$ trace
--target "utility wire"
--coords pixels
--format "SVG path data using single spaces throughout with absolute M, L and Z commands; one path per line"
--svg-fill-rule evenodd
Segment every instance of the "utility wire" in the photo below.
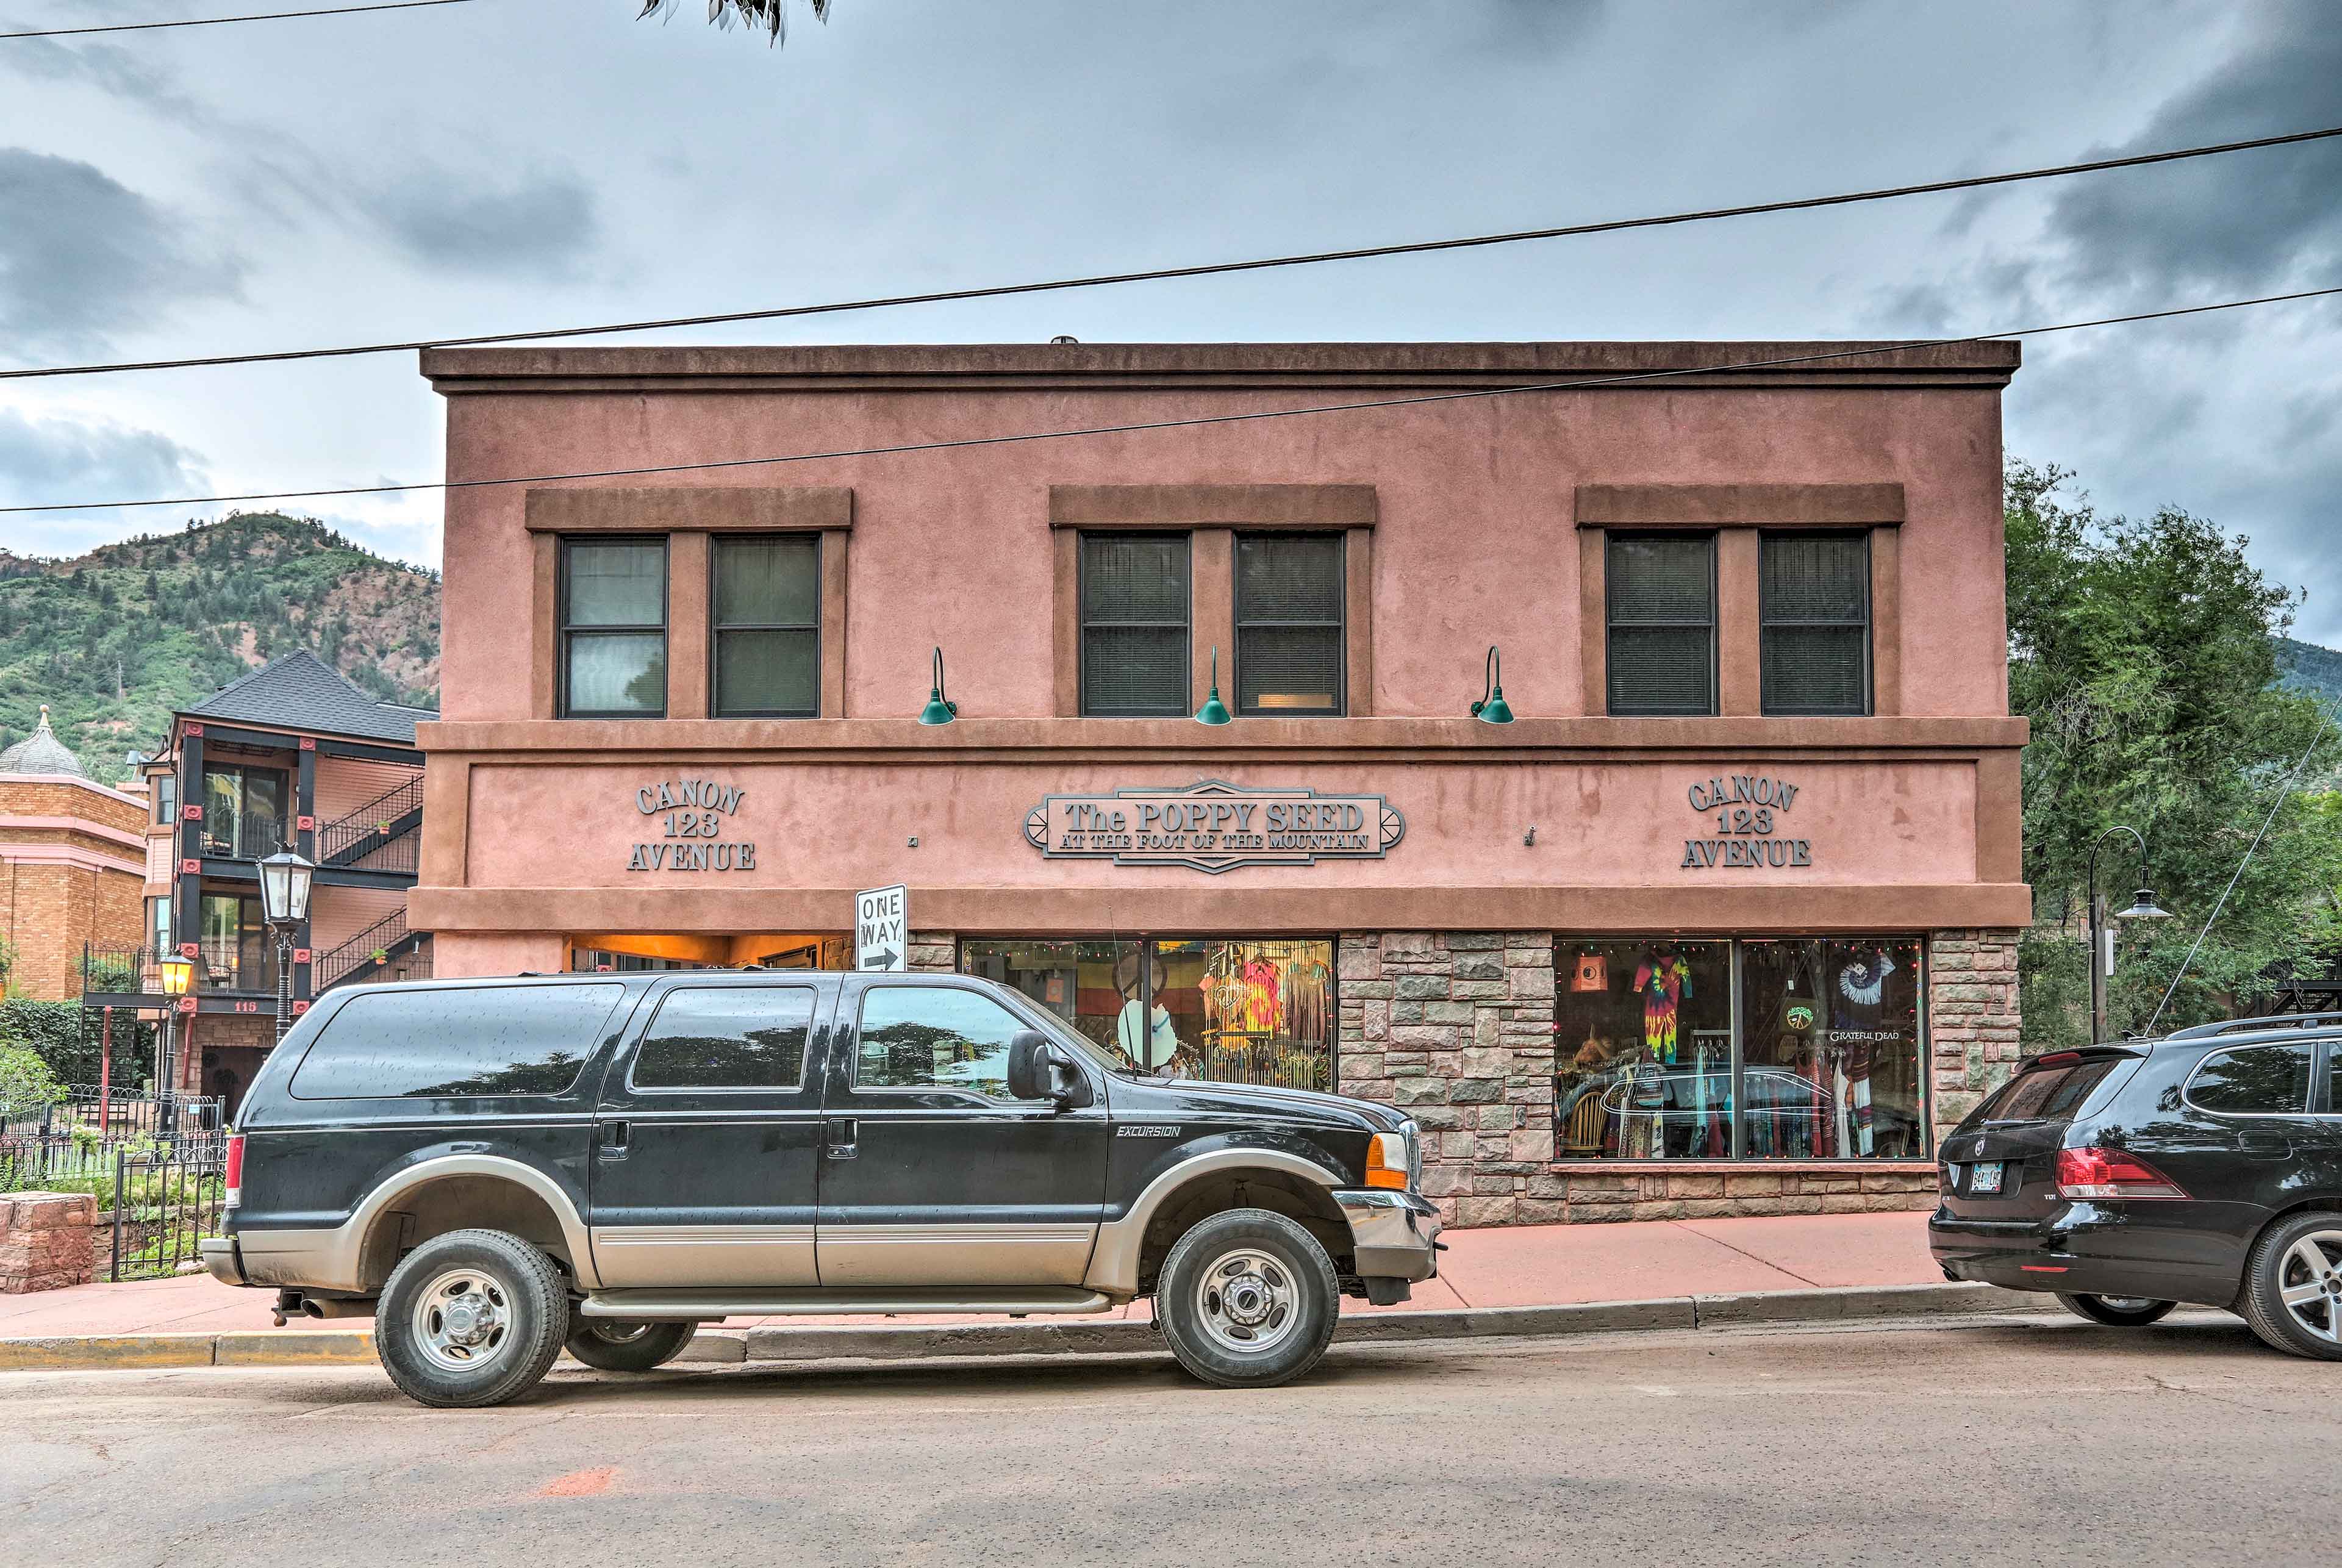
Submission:
M 409 9 L 466 3 L 471 0 L 385 0 L 381 3 L 276 13 L 0 33 L 0 40 L 79 35 L 190 27 Z
M 0 370 L 0 380 L 96 375 L 343 357 L 792 318 L 933 304 L 997 298 L 1143 282 L 1164 281 L 1490 246 L 1873 202 L 2187 160 L 2342 136 L 2342 125 L 2267 137 L 2034 169 L 1833 195 L 1528 230 L 1252 259 L 816 304 L 608 324 L 256 353 Z
M 2320 722 L 2304 753 L 2280 784 L 2267 815 L 2162 997 L 2140 1037 L 2151 1036 L 2163 1011 L 2168 1005 L 2216 922 L 2282 806 L 2293 793 L 2293 788 L 2334 721 L 2334 711 L 2322 708 Z
M 423 492 L 688 473 L 1169 430 L 1626 385 L 1806 365 L 1921 348 L 1975 343 L 2199 315 L 2342 294 L 2335 287 L 1950 338 L 1936 338 L 1868 344 L 1861 347 L 1755 361 L 1420 394 L 1354 402 L 828 451 L 552 474 L 144 500 L 0 506 L 0 514 L 107 510 Z

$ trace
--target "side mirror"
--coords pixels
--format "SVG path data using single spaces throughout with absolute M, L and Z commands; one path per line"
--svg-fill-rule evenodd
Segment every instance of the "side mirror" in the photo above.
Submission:
M 1020 1031 L 1012 1036 L 1006 1067 L 1006 1087 L 1013 1097 L 1027 1100 L 1048 1099 L 1063 1109 L 1091 1104 L 1094 1098 L 1088 1081 L 1064 1048 L 1036 1031 Z

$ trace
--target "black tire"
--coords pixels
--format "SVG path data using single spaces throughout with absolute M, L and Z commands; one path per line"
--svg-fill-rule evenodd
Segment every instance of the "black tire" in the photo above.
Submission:
M 582 1363 L 603 1371 L 638 1373 L 651 1371 L 673 1360 L 692 1342 L 699 1325 L 689 1323 L 653 1323 L 608 1319 L 580 1319 L 575 1323 L 565 1346 L 570 1355 Z
M 377 1307 L 375 1333 L 378 1358 L 394 1383 L 415 1402 L 437 1408 L 477 1407 L 505 1403 L 526 1392 L 545 1375 L 568 1336 L 571 1314 L 566 1282 L 545 1252 L 514 1235 L 491 1230 L 463 1230 L 431 1238 L 411 1253 L 392 1271 Z M 483 1336 L 472 1344 L 455 1343 L 474 1333 Z
M 1316 1365 L 1331 1339 L 1338 1318 L 1339 1291 L 1331 1259 L 1310 1233 L 1293 1220 L 1269 1211 L 1249 1208 L 1217 1213 L 1196 1223 L 1175 1244 L 1158 1273 L 1155 1316 L 1182 1368 L 1202 1381 L 1224 1387 L 1272 1387 L 1292 1381 Z M 1216 1278 L 1236 1285 L 1236 1292 L 1206 1291 Z
M 2240 1307 L 2247 1323 L 2257 1335 L 2272 1347 L 2307 1359 L 2342 1360 L 2342 1213 L 2311 1210 L 2272 1224 L 2256 1243 L 2247 1263 Z M 2297 1304 L 2307 1319 L 2284 1302 L 2284 1292 L 2316 1285 L 2323 1287 L 2318 1295 Z M 2327 1265 L 2321 1273 L 2307 1262 L 2307 1253 L 2315 1253 Z
M 2149 1298 L 2059 1293 L 2057 1297 L 2068 1310 L 2084 1318 L 2109 1326 L 2144 1326 L 2159 1321 L 2174 1310 L 2177 1303 Z

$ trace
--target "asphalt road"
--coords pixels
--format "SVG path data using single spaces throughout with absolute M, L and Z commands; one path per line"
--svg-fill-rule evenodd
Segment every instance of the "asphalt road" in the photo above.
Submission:
M 1339 1348 L 1306 1383 L 1266 1393 L 1206 1390 L 1158 1358 L 846 1367 L 702 1366 L 633 1378 L 563 1371 L 525 1403 L 484 1412 L 429 1412 L 405 1402 L 373 1368 L 0 1375 L 0 1563 L 191 1564 L 863 1563 L 1336 1564 L 1592 1563 L 1603 1568 L 1736 1568 L 1759 1563 L 2333 1562 L 2342 1557 L 2341 1368 L 2268 1353 L 2226 1314 L 2186 1313 L 2147 1331 L 2104 1329 L 2058 1316 Z

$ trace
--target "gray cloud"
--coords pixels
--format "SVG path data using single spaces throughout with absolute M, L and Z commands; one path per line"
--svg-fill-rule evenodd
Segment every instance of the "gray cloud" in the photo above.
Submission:
M 16 355 L 81 352 L 102 345 L 113 334 L 145 325 L 180 303 L 235 295 L 242 269 L 234 258 L 206 254 L 187 239 L 185 226 L 157 205 L 88 164 L 13 147 L 0 149 L 0 337 Z
M 204 456 L 163 434 L 101 420 L 35 419 L 15 410 L 0 408 L 0 499 L 12 505 L 65 499 L 95 500 L 203 492 L 207 483 Z M 129 532 L 120 518 L 103 514 L 15 514 L 4 519 L 9 547 L 22 553 L 54 554 L 74 553 Z M 155 514 L 137 514 L 140 525 L 152 526 Z
M 455 271 L 555 278 L 573 276 L 596 241 L 599 228 L 593 192 L 568 175 L 535 173 L 499 182 L 493 176 L 472 179 L 443 170 L 416 170 L 358 200 L 361 210 L 409 257 L 428 265 Z

